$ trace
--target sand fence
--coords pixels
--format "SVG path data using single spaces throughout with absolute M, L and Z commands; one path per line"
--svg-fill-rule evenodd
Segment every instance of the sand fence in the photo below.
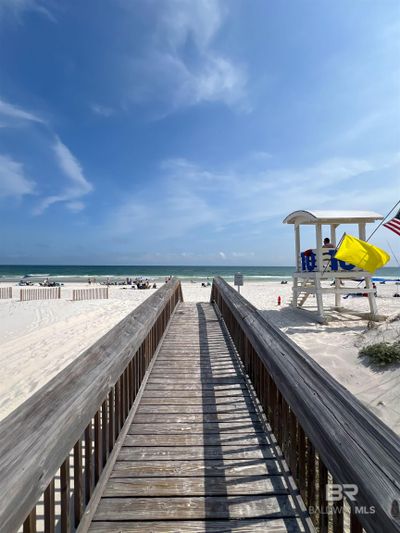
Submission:
M 44 300 L 57 299 L 61 299 L 61 287 L 47 287 L 43 288 L 38 288 L 20 289 L 20 301 Z M 76 301 L 102 299 L 109 299 L 109 291 L 108 287 L 102 287 L 100 288 L 78 289 L 73 289 L 72 294 L 72 300 Z M 0 288 L 0 298 L 12 298 L 12 288 Z
M 21 289 L 20 294 L 20 301 L 42 300 L 55 299 L 61 299 L 61 287 L 50 287 L 45 288 Z
M 102 287 L 100 288 L 78 289 L 73 289 L 73 301 L 87 300 L 102 299 L 109 299 L 109 291 L 108 287 Z
M 12 287 L 4 287 L 0 288 L 0 299 L 11 299 L 12 297 Z

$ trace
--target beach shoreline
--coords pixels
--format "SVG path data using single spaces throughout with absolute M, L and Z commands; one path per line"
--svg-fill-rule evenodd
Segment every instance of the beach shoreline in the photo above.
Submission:
M 199 283 L 212 281 L 213 277 L 220 276 L 229 282 L 233 281 L 235 273 L 239 272 L 243 274 L 246 283 L 263 282 L 290 281 L 295 270 L 294 266 L 207 266 L 77 266 L 33 265 L 14 266 L 0 265 L 0 283 L 7 283 L 18 284 L 19 280 L 31 281 L 48 279 L 55 282 L 67 284 L 74 283 L 87 283 L 89 278 L 95 279 L 97 283 L 106 283 L 107 279 L 113 283 L 122 282 L 129 278 L 147 278 L 160 283 L 170 276 L 176 276 L 184 282 L 194 282 Z M 400 268 L 386 267 L 376 272 L 376 276 L 385 279 L 400 279 Z

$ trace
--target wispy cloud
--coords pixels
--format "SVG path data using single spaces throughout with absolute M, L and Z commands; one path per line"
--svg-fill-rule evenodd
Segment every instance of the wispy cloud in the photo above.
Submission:
M 113 108 L 102 105 L 93 103 L 90 106 L 91 111 L 96 115 L 97 115 L 108 118 L 114 114 L 114 109 L 111 109 Z
M 9 156 L 0 154 L 0 198 L 11 197 L 21 197 L 25 195 L 33 194 L 35 187 L 35 182 L 25 175 L 24 167 L 21 163 L 16 161 Z
M 52 22 L 56 22 L 56 19 L 49 5 L 50 2 L 45 0 L 0 0 L 0 21 L 8 15 L 11 15 L 19 19 L 25 12 L 36 12 L 42 15 Z
M 229 14 L 227 5 L 220 1 L 205 0 L 200 2 L 193 2 L 189 0 L 173 0 L 163 3 L 153 2 L 154 9 L 153 34 L 146 49 L 140 57 L 135 56 L 128 59 L 126 69 L 130 71 L 134 81 L 130 97 L 136 102 L 151 100 L 161 103 L 167 108 L 167 113 L 180 108 L 206 102 L 219 102 L 242 109 L 250 108 L 246 99 L 247 74 L 244 67 L 225 54 L 219 51 L 215 42 L 225 20 Z
M 69 181 L 68 185 L 59 193 L 44 198 L 36 209 L 34 214 L 40 214 L 53 204 L 61 202 L 65 203 L 66 207 L 73 212 L 77 212 L 84 209 L 84 204 L 80 199 L 93 190 L 93 186 L 85 177 L 81 166 L 79 162 L 66 145 L 57 137 L 56 137 L 53 149 L 56 160 L 60 168 Z
M 334 157 L 300 168 L 268 168 L 268 159 L 262 171 L 258 168 L 252 171 L 250 154 L 247 172 L 232 168 L 217 171 L 202 167 L 186 159 L 170 159 L 161 163 L 159 179 L 153 181 L 151 186 L 124 198 L 123 202 L 113 213 L 109 231 L 119 235 L 139 234 L 144 231 L 161 239 L 188 237 L 195 234 L 211 235 L 229 230 L 231 235 L 256 230 L 275 217 L 283 218 L 288 212 L 298 209 L 326 208 L 331 209 L 339 206 L 344 209 L 370 208 L 377 209 L 390 203 L 392 194 L 390 188 L 384 188 L 384 178 L 379 194 L 366 195 L 365 184 L 369 174 L 379 172 L 384 175 L 388 185 L 394 183 L 387 171 L 399 164 L 398 158 L 393 156 L 375 160 Z M 152 189 L 158 192 L 153 195 Z M 235 257 L 240 257 L 239 251 Z
M 6 119 L 12 119 L 18 121 L 26 121 L 40 123 L 45 124 L 45 121 L 39 116 L 29 111 L 23 109 L 0 98 L 0 116 Z
M 43 197 L 34 210 L 34 214 L 41 214 L 53 204 L 62 203 L 72 212 L 81 211 L 85 206 L 81 199 L 93 190 L 93 186 L 85 177 L 80 163 L 68 147 L 62 142 L 49 123 L 44 120 L 41 116 L 16 105 L 0 99 L 0 116 L 5 120 L 4 127 L 13 127 L 16 122 L 23 124 L 43 125 L 42 131 L 38 133 L 37 129 L 33 131 L 46 140 L 46 144 L 50 138 L 49 156 L 55 160 L 63 176 L 67 177 L 67 184 L 57 193 Z M 23 195 L 32 192 L 33 183 L 24 177 L 22 164 L 4 156 L 0 161 L 1 185 L 3 191 L 11 191 L 6 195 Z M 35 191 L 39 196 L 41 187 L 37 186 Z M 10 180 L 14 180 L 15 184 L 13 189 L 10 184 Z

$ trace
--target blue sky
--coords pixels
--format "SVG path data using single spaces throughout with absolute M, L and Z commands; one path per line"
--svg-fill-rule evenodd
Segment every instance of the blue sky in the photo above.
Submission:
M 212 0 L 68 0 L 0 0 L 0 206 L 1 228 L 0 263 L 293 265 L 293 229 L 282 224 L 282 218 L 295 209 L 367 209 L 386 213 L 400 197 L 400 3 L 396 0 L 313 0 Z M 382 228 L 372 242 L 387 249 L 387 240 L 399 252 L 399 238 Z

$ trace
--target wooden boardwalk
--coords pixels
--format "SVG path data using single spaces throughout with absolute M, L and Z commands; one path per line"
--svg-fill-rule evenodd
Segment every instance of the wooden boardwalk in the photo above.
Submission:
M 90 527 L 91 532 L 117 532 L 126 531 L 138 533 L 199 532 L 296 532 L 309 530 L 292 485 L 284 462 L 274 444 L 275 439 L 267 429 L 242 370 L 234 349 L 211 304 L 188 304 L 179 304 L 167 331 L 134 417 L 102 494 Z

